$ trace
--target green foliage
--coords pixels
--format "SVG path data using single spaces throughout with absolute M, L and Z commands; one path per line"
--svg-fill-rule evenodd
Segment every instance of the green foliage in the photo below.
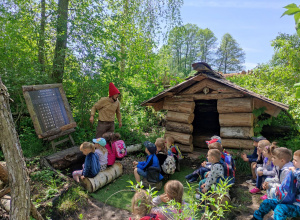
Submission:
M 297 83 L 293 86 L 296 87 L 296 98 L 299 99 L 300 97 L 300 83 Z
M 254 130 L 254 136 L 260 136 L 264 125 L 270 125 L 272 121 L 272 119 L 269 115 L 265 114 L 264 113 L 266 109 L 266 107 L 262 107 L 262 108 L 252 110 L 255 117 L 254 125 L 253 128 L 254 126 L 253 132 Z
M 57 208 L 59 212 L 65 215 L 66 214 L 71 214 L 74 212 L 79 210 L 79 207 L 85 206 L 87 203 L 88 198 L 88 194 L 84 191 L 83 191 L 81 187 L 77 186 L 78 187 L 73 187 L 66 192 L 59 201 Z M 83 219 L 83 215 L 81 213 L 79 216 L 79 219 Z
M 293 4 L 290 4 L 284 7 L 285 8 L 287 9 L 282 15 L 281 17 L 285 15 L 294 15 L 295 25 L 296 31 L 297 29 L 297 33 L 300 37 L 300 9 L 296 4 L 292 3 Z
M 227 73 L 227 71 L 238 71 L 242 69 L 242 63 L 244 63 L 245 58 L 245 54 L 243 50 L 232 36 L 228 33 L 226 33 L 222 38 L 221 42 L 217 50 L 216 56 L 217 56 L 216 62 L 215 66 L 217 67 L 218 71 L 222 71 L 223 73 Z

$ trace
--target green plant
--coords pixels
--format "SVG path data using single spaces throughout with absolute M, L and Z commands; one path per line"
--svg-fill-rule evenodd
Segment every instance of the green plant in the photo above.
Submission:
M 272 118 L 264 113 L 265 113 L 266 107 L 262 107 L 262 108 L 255 109 L 254 108 L 253 113 L 255 117 L 254 123 L 254 127 L 253 130 L 255 135 L 257 136 L 262 135 L 260 134 L 263 128 L 263 126 L 268 125 L 270 125 L 272 121 Z
M 83 206 L 87 204 L 88 195 L 87 194 L 85 191 L 83 191 L 81 187 L 77 186 L 78 187 L 73 187 L 66 192 L 62 198 L 60 198 L 57 208 L 60 213 L 65 213 L 69 214 L 75 211 L 77 211 L 79 206 Z M 82 218 L 79 219 L 83 219 L 83 215 L 81 214 L 78 216 Z

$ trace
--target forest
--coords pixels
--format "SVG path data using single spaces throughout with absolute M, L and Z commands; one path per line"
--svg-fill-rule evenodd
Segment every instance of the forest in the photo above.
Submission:
M 231 34 L 227 33 L 219 40 L 209 28 L 202 28 L 194 24 L 182 24 L 180 10 L 184 0 L 159 0 L 155 1 L 141 0 L 98 0 L 77 1 L 62 0 L 18 1 L 5 0 L 0 5 L 0 79 L 9 94 L 9 103 L 14 125 L 19 138 L 22 156 L 25 162 L 24 169 L 38 166 L 39 158 L 53 153 L 50 142 L 39 139 L 36 133 L 23 95 L 22 86 L 31 85 L 62 83 L 74 119 L 77 125 L 72 135 L 77 146 L 94 138 L 97 124 L 89 121 L 91 108 L 100 98 L 108 96 L 108 85 L 112 81 L 120 91 L 122 125 L 120 129 L 116 120 L 116 132 L 120 133 L 127 145 L 139 144 L 147 140 L 153 142 L 158 137 L 164 137 L 164 123 L 167 111 L 156 111 L 152 108 L 141 106 L 141 103 L 194 75 L 196 71 L 192 69 L 192 64 L 198 62 L 206 62 L 216 71 L 225 74 L 242 71 L 245 60 L 245 52 Z M 254 127 L 254 136 L 265 135 L 272 141 L 276 141 L 279 146 L 286 147 L 294 151 L 300 148 L 300 84 L 300 42 L 299 9 L 295 4 L 291 4 L 284 15 L 294 15 L 298 34 L 290 35 L 281 33 L 273 38 L 272 45 L 274 52 L 272 59 L 266 63 L 262 63 L 246 74 L 233 75 L 225 78 L 242 87 L 289 106 L 289 111 L 283 111 L 276 117 L 266 117 L 263 109 L 253 112 L 257 118 Z M 32 182 L 51 180 L 45 187 L 48 191 L 43 198 L 31 196 L 31 200 L 46 220 L 51 208 L 44 208 L 46 203 L 60 192 L 58 188 L 63 188 L 63 185 L 51 170 L 42 170 L 30 176 Z M 5 145 L 8 136 L 1 134 L 0 160 L 5 162 L 12 146 Z M 271 134 L 266 131 L 269 127 L 284 128 L 286 132 Z M 13 219 L 29 219 L 29 203 L 27 203 L 27 212 Z M 61 148 L 72 147 L 70 142 Z M 248 167 L 243 167 L 243 172 L 249 172 Z M 78 219 L 84 219 L 79 212 Z M 5 90 L 1 86 L 1 93 Z

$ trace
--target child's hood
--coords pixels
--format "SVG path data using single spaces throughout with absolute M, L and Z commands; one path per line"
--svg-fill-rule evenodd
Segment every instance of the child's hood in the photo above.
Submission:
M 289 162 L 285 164 L 281 169 L 281 170 L 285 170 L 290 168 L 288 167 L 294 167 L 293 163 L 291 162 Z

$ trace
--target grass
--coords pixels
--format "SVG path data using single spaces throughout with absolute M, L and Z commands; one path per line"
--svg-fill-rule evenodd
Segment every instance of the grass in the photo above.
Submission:
M 130 180 L 134 182 L 135 182 L 135 180 L 133 174 L 129 174 L 127 175 L 123 175 L 117 179 L 113 182 L 105 186 L 99 190 L 93 193 L 91 193 L 91 196 L 97 200 L 107 204 L 121 209 L 125 209 L 130 211 L 131 207 L 131 200 L 134 194 L 134 192 L 130 191 L 130 187 L 129 189 L 130 184 L 127 182 Z M 186 181 L 185 176 L 193 171 L 191 168 L 182 166 L 180 172 L 175 172 L 172 176 L 171 174 L 170 180 L 178 180 L 183 183 L 183 184 L 186 190 L 187 185 Z M 164 192 L 163 187 L 158 193 L 158 195 L 162 194 Z M 167 183 L 163 180 L 163 184 Z M 195 186 L 198 184 L 194 184 Z M 185 193 L 184 196 L 185 198 Z

